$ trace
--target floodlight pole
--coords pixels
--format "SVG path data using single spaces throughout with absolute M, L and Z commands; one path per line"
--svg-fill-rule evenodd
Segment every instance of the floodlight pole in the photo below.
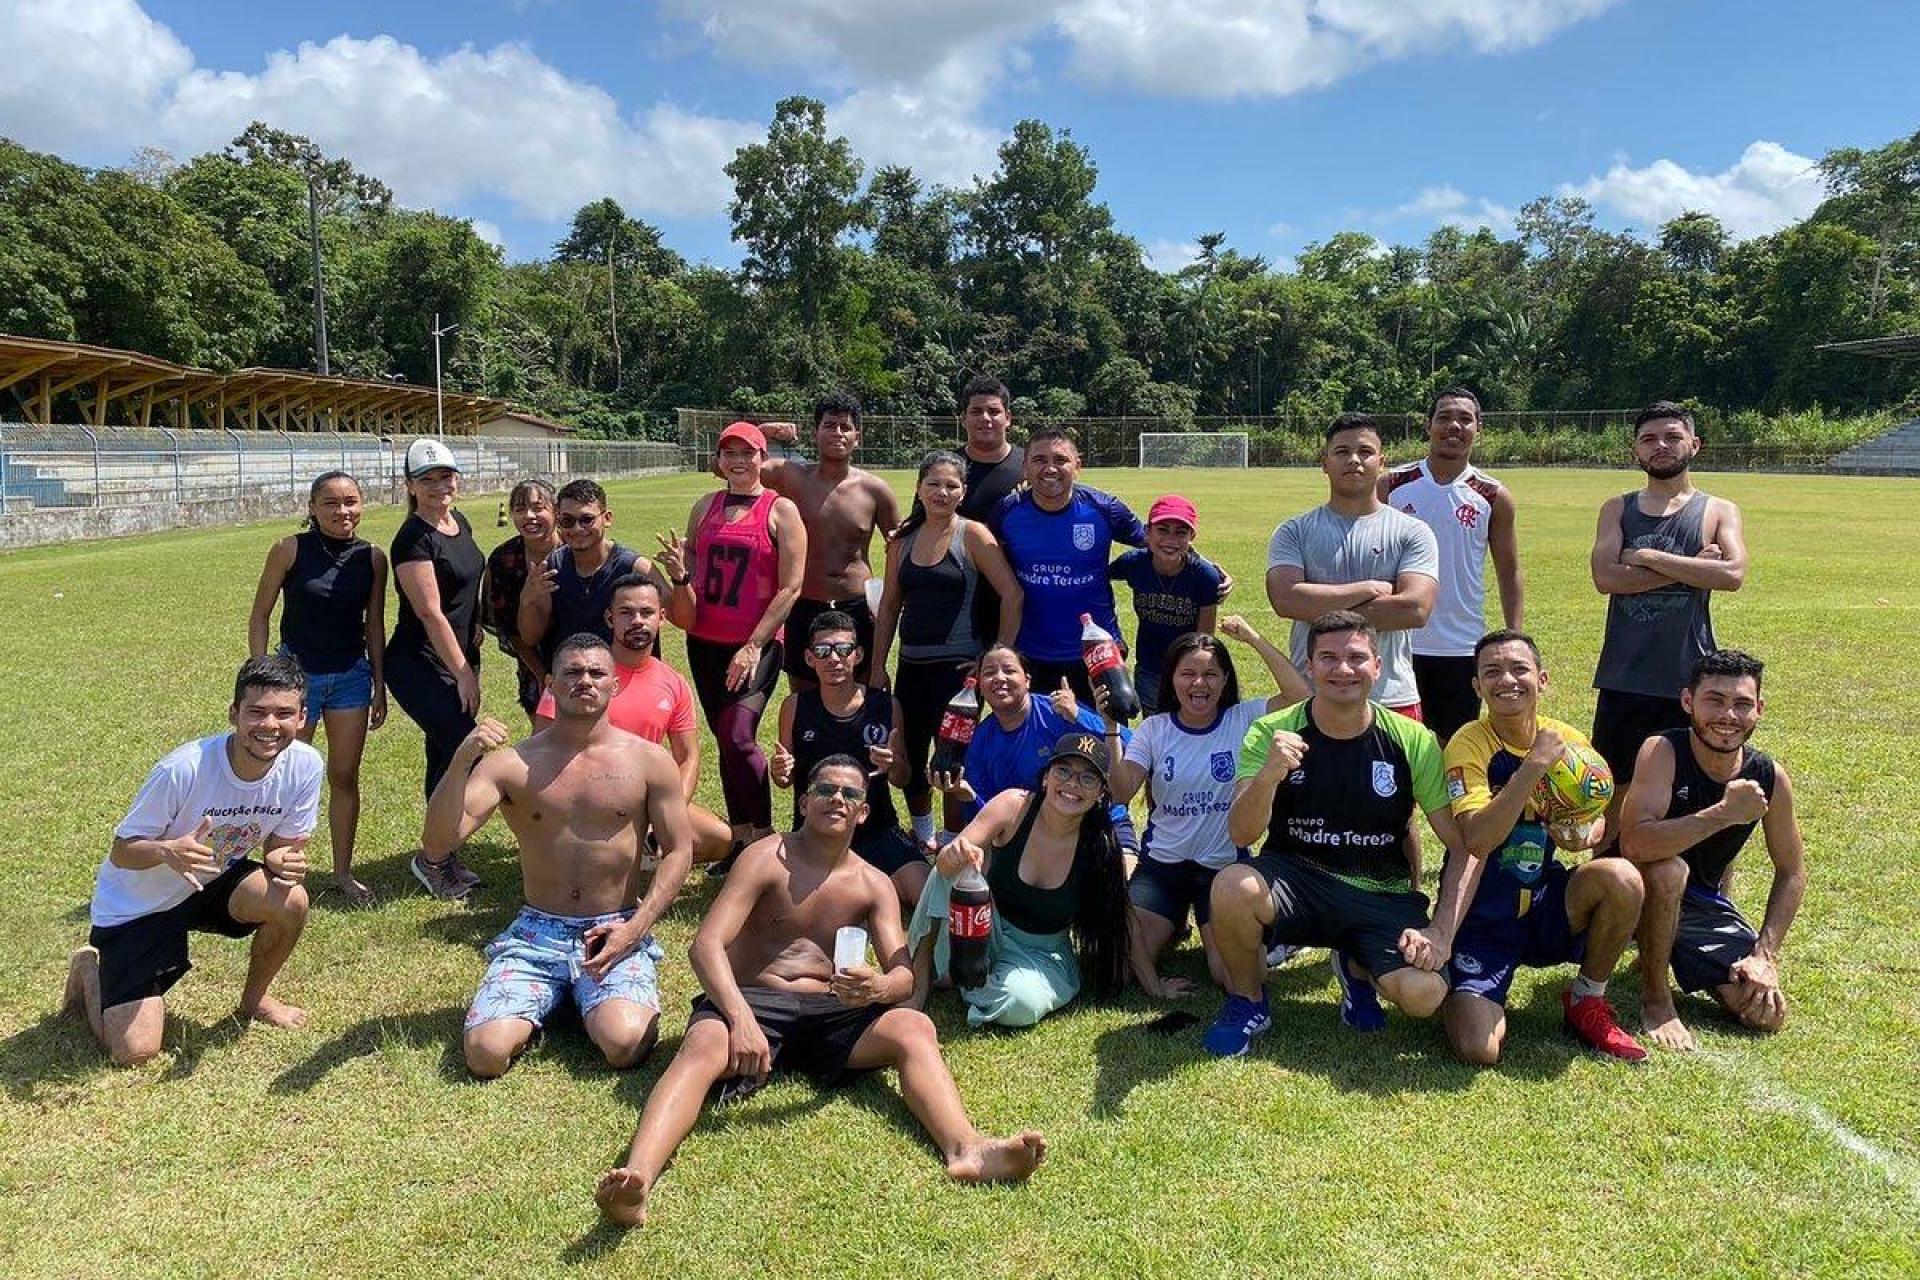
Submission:
M 314 343 L 316 349 L 318 372 L 323 376 L 330 376 L 330 368 L 324 297 L 322 258 L 319 230 L 318 198 L 313 174 L 310 168 L 307 177 L 310 237 L 313 277 Z
M 440 315 L 436 311 L 431 332 L 434 343 L 434 355 L 436 406 L 436 435 L 444 436 L 444 421 L 441 360 L 441 337 L 458 329 L 457 323 L 440 326 Z

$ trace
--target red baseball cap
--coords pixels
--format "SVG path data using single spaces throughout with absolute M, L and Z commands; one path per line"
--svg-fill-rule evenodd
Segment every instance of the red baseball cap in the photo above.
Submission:
M 1187 525 L 1191 531 L 1197 532 L 1197 509 L 1191 501 L 1179 495 L 1167 495 L 1157 499 L 1149 511 L 1148 526 L 1164 520 L 1178 521 Z
M 747 443 L 762 454 L 768 453 L 768 448 L 764 434 L 755 424 L 744 421 L 736 421 L 727 426 L 720 435 L 716 447 L 716 452 L 730 440 L 739 440 Z

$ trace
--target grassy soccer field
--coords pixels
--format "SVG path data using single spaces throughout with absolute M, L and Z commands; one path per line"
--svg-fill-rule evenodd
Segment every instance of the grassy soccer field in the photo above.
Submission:
M 1631 1068 L 1579 1054 L 1559 1032 L 1561 972 L 1526 971 L 1514 988 L 1507 1064 L 1475 1072 L 1449 1059 L 1438 1026 L 1393 1017 L 1387 1032 L 1363 1039 L 1338 1026 L 1326 964 L 1295 964 L 1274 976 L 1275 1028 L 1245 1061 L 1207 1060 L 1196 1029 L 1168 1039 L 1142 1029 L 1160 1011 L 1135 995 L 1114 1006 L 1078 1005 L 1024 1034 L 969 1034 L 950 997 L 935 1010 L 958 1084 L 983 1129 L 1043 1128 L 1051 1158 L 1026 1188 L 951 1186 L 886 1079 L 830 1095 L 790 1080 L 699 1126 L 654 1196 L 650 1227 L 628 1239 L 598 1226 L 593 1179 L 621 1154 L 647 1090 L 678 1043 L 694 984 L 683 953 L 711 890 L 697 874 L 664 927 L 664 1041 L 638 1070 L 609 1072 L 575 1025 L 563 1024 L 501 1082 L 468 1081 L 456 1043 L 486 942 L 518 905 L 511 838 L 497 821 L 469 849 L 488 881 L 470 908 L 429 901 L 405 872 L 422 820 L 420 737 L 398 711 L 368 745 L 360 862 L 381 903 L 356 913 L 325 892 L 277 990 L 313 1016 L 305 1031 L 244 1030 L 231 1015 L 246 948 L 196 939 L 196 969 L 172 994 L 166 1054 L 145 1069 L 115 1071 L 79 1025 L 51 1015 L 108 835 L 152 763 L 174 744 L 221 728 L 252 589 L 269 540 L 291 524 L 191 532 L 0 555 L 0 1060 L 0 1255 L 7 1275 L 970 1275 L 1912 1276 L 1920 1273 L 1920 865 L 1913 852 L 1912 727 L 1920 721 L 1920 542 L 1914 481 L 1710 474 L 1704 486 L 1743 505 L 1754 566 L 1744 592 L 1715 602 L 1720 637 L 1768 660 L 1768 713 L 1756 739 L 1795 771 L 1811 882 L 1782 964 L 1793 1019 L 1771 1040 L 1740 1033 L 1698 1001 L 1681 1003 L 1703 1051 Z M 1531 627 L 1546 650 L 1549 712 L 1586 726 L 1603 610 L 1585 571 L 1595 509 L 1638 473 L 1508 472 L 1519 499 Z M 1323 498 L 1317 471 L 1123 472 L 1090 475 L 1137 506 L 1175 488 L 1199 504 L 1202 548 L 1239 580 L 1229 607 L 1280 637 L 1261 590 L 1265 543 L 1275 523 Z M 615 487 L 616 534 L 646 549 L 711 481 L 682 476 Z M 483 674 L 488 708 L 517 725 L 508 660 L 490 648 Z M 1735 896 L 1757 921 L 1769 878 L 1758 846 L 1743 854 Z M 491 498 L 467 504 L 485 549 L 499 540 Z M 1624 968 L 1612 994 L 1631 1027 L 1637 988 Z M 384 547 L 399 519 L 384 508 L 361 531 Z M 1168 967 L 1205 983 L 1196 942 Z M 311 851 L 319 890 L 329 863 L 324 822 Z M 1205 1022 L 1217 1007 L 1209 993 L 1184 1003 Z M 706 802 L 719 802 L 709 753 Z

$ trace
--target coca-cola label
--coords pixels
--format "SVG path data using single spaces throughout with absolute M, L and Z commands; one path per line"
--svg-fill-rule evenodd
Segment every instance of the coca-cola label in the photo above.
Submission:
M 975 904 L 951 902 L 949 912 L 949 928 L 951 936 L 971 940 L 986 939 L 990 935 L 993 913 L 991 901 Z
M 938 730 L 938 736 L 941 740 L 951 743 L 969 743 L 974 735 L 978 722 L 972 717 L 953 711 L 947 711 L 943 714 Z
M 1098 677 L 1107 671 L 1121 666 L 1123 661 L 1120 649 L 1116 642 L 1109 639 L 1097 642 L 1083 649 L 1083 660 L 1091 677 Z

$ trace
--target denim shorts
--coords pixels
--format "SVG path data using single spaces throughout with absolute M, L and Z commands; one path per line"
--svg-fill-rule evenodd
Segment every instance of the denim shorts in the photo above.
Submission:
M 307 673 L 306 712 L 309 722 L 317 721 L 323 712 L 360 710 L 372 706 L 373 688 L 370 662 L 364 655 L 352 667 L 340 672 L 319 674 Z M 283 647 L 279 652 L 286 656 L 293 656 Z
M 502 1018 L 520 1018 L 539 1027 L 569 994 L 583 1017 L 609 999 L 622 998 L 658 1010 L 657 964 L 665 955 L 650 934 L 610 970 L 605 980 L 597 980 L 585 969 L 584 934 L 596 925 L 618 923 L 631 917 L 632 910 L 584 917 L 557 916 L 526 907 L 486 949 L 489 965 L 464 1021 L 467 1029 Z

